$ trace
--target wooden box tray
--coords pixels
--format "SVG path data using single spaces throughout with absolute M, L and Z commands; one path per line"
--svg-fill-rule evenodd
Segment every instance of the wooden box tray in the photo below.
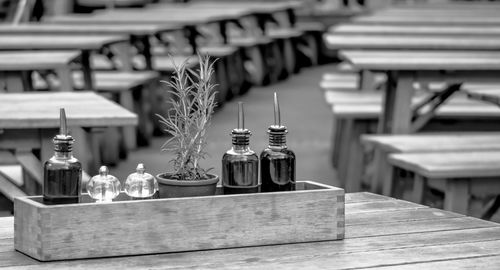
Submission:
M 238 247 L 344 239 L 344 190 L 334 187 L 309 181 L 299 181 L 296 191 L 180 198 L 143 200 L 129 200 L 125 194 L 120 194 L 117 201 L 106 203 L 92 203 L 86 194 L 82 199 L 83 203 L 60 205 L 43 205 L 41 196 L 15 198 L 14 207 L 15 214 L 14 239 L 15 249 L 41 261 L 73 259 L 188 251 Z

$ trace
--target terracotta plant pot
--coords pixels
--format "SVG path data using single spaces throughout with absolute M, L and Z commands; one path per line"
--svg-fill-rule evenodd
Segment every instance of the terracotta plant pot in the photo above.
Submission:
M 160 198 L 192 197 L 195 196 L 206 196 L 215 195 L 216 191 L 216 186 L 219 179 L 217 175 L 208 174 L 209 178 L 210 179 L 187 181 L 189 180 L 178 180 L 169 178 L 170 174 L 167 173 L 157 174 L 157 179 L 159 187 L 159 192 Z

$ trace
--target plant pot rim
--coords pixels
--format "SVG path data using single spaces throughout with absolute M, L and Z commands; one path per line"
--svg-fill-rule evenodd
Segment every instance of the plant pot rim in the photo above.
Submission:
M 156 176 L 156 177 L 159 184 L 171 185 L 184 186 L 193 186 L 208 185 L 216 183 L 219 181 L 219 176 L 214 174 L 207 174 L 210 178 L 206 179 L 194 180 L 182 180 L 172 179 L 166 178 L 172 173 L 161 173 Z

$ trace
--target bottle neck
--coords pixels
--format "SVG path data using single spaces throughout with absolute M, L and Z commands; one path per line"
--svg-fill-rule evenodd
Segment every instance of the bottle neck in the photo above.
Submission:
M 72 151 L 55 151 L 54 153 L 54 157 L 57 159 L 69 159 L 73 157 Z
M 274 149 L 283 149 L 287 148 L 286 141 L 286 130 L 280 131 L 276 131 L 270 130 L 268 131 L 269 137 L 269 148 Z
M 233 144 L 232 149 L 236 152 L 245 152 L 250 151 L 249 145 L 248 144 L 244 145 L 238 144 Z

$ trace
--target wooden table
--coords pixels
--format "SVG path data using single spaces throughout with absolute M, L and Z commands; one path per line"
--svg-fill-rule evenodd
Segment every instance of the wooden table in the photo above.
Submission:
M 45 161 L 53 155 L 53 146 L 51 139 L 57 134 L 59 125 L 59 108 L 65 108 L 68 121 L 69 128 L 76 140 L 74 147 L 75 156 L 81 161 L 86 171 L 93 174 L 97 172 L 97 169 L 100 165 L 99 138 L 106 127 L 120 127 L 137 125 L 137 116 L 109 100 L 92 92 L 28 92 L 30 93 L 0 94 L 0 148 L 0 152 L 8 151 L 30 177 L 40 184 L 42 183 L 42 165 L 40 160 Z M 40 157 L 36 157 L 32 152 L 33 149 L 40 149 Z
M 398 51 L 340 51 L 341 56 L 359 69 L 386 73 L 388 80 L 385 93 L 383 114 L 379 126 L 379 133 L 408 133 L 416 130 L 429 119 L 430 114 L 412 121 L 414 114 L 411 107 L 411 100 L 414 90 L 412 84 L 416 81 L 424 82 L 443 81 L 450 84 L 449 88 L 441 92 L 443 100 L 457 90 L 464 81 L 498 82 L 498 72 L 500 72 L 500 53 L 494 52 L 468 51 L 437 51 L 402 50 Z
M 138 48 L 139 52 L 144 56 L 146 64 L 146 69 L 152 69 L 150 37 L 159 37 L 164 33 L 182 30 L 183 26 L 180 24 L 171 23 L 157 24 L 104 24 L 57 24 L 57 22 L 52 23 L 32 23 L 13 25 L 0 25 L 0 35 L 43 35 L 94 35 L 126 35 L 130 37 L 130 43 Z
M 352 21 L 356 23 L 373 24 L 382 24 L 405 25 L 500 25 L 500 17 L 496 16 L 481 16 L 481 13 L 477 16 L 438 16 L 440 15 L 432 16 L 423 16 L 419 17 L 411 16 L 405 16 L 404 14 L 397 16 L 388 16 L 373 14 L 375 15 L 362 16 L 353 18 Z
M 117 48 L 118 55 L 124 56 L 119 58 L 125 62 L 129 58 L 126 52 L 128 43 L 128 39 L 126 36 L 114 35 L 109 35 L 105 36 L 99 35 L 28 35 L 2 34 L 0 37 L 0 50 L 82 50 L 81 60 L 85 84 L 86 89 L 93 89 L 90 62 L 90 53 L 93 51 L 98 51 L 105 47 L 113 45 Z
M 12 217 L 0 218 L 0 267 L 12 267 L 9 269 L 38 269 L 47 268 L 56 269 L 79 268 L 141 268 L 184 269 L 188 268 L 205 269 L 353 269 L 376 267 L 383 269 L 423 269 L 464 268 L 497 269 L 500 262 L 500 228 L 499 224 L 436 209 L 404 201 L 369 193 L 347 193 L 346 198 L 346 234 L 344 240 L 254 247 L 165 254 L 84 260 L 77 260 L 42 263 L 14 250 L 13 245 L 13 225 L 14 221 Z
M 81 53 L 78 51 L 0 51 L 0 72 L 3 73 L 3 79 L 7 92 L 14 92 L 29 91 L 31 87 L 31 71 L 44 70 L 50 70 L 55 72 L 61 82 L 61 90 L 66 91 L 70 91 L 73 89 L 72 82 L 72 78 L 70 64 L 80 57 Z

